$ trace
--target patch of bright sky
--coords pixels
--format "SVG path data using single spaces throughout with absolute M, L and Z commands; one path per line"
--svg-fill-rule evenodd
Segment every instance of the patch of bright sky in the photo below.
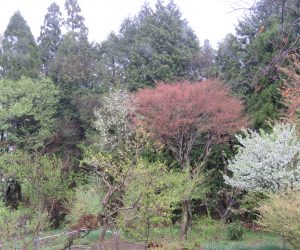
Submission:
M 174 0 L 181 10 L 183 18 L 187 20 L 189 24 L 195 32 L 202 44 L 207 38 L 215 48 L 218 42 L 222 40 L 227 33 L 234 33 L 234 27 L 237 23 L 238 18 L 243 13 L 240 11 L 232 11 L 233 2 L 228 0 Z M 99 42 L 104 40 L 111 31 L 117 32 L 124 18 L 130 16 L 137 14 L 145 0 L 77 0 L 82 10 L 82 14 L 85 18 L 86 25 L 89 29 L 89 40 Z M 0 34 L 3 34 L 11 16 L 18 10 L 20 11 L 30 27 L 32 32 L 36 38 L 39 36 L 40 28 L 43 22 L 47 9 L 54 0 L 0 0 Z M 55 2 L 59 5 L 62 12 L 64 13 L 64 0 L 56 0 Z M 148 2 L 153 6 L 157 0 L 149 0 Z

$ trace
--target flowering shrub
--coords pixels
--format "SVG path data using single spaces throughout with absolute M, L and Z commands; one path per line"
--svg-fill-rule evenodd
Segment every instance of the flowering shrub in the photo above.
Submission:
M 234 187 L 247 190 L 256 191 L 270 191 L 274 192 L 298 186 L 300 182 L 300 164 L 299 160 L 300 146 L 295 126 L 288 124 L 276 124 L 271 133 L 266 133 L 262 131 L 259 133 L 249 130 L 245 132 L 245 136 L 236 136 L 240 145 L 238 148 L 238 152 L 234 159 L 229 163 L 228 168 L 233 174 L 233 177 L 224 176 L 226 183 Z
M 130 116 L 133 112 L 133 105 L 131 105 L 131 99 L 129 94 L 124 90 L 117 90 L 111 91 L 108 95 L 103 98 L 101 107 L 95 110 L 95 119 L 94 125 L 100 137 L 97 144 L 101 149 L 112 150 L 121 145 L 124 145 L 129 139 L 132 135 L 133 132 L 132 127 L 132 122 Z

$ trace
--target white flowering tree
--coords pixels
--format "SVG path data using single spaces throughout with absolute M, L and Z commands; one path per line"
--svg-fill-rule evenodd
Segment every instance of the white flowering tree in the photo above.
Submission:
M 300 160 L 299 162 L 300 144 L 297 135 L 296 129 L 294 125 L 286 124 L 275 124 L 271 133 L 266 133 L 262 131 L 259 133 L 249 130 L 245 132 L 245 136 L 236 136 L 239 142 L 238 152 L 234 159 L 229 162 L 228 169 L 233 173 L 233 177 L 224 176 L 225 182 L 231 186 L 250 191 L 270 191 L 274 192 L 288 189 L 300 185 Z
M 97 146 L 98 146 L 103 150 L 112 150 L 121 145 L 126 144 L 133 133 L 131 117 L 133 113 L 133 109 L 132 100 L 130 96 L 126 90 L 118 89 L 110 92 L 103 98 L 102 105 L 100 108 L 95 109 L 95 119 L 94 126 L 96 129 L 100 138 L 97 142 Z

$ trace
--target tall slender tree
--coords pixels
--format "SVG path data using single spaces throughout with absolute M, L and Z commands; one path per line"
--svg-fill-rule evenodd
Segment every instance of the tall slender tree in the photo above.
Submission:
M 77 0 L 66 0 L 65 4 L 65 8 L 67 12 L 67 17 L 65 21 L 65 25 L 68 30 L 78 34 L 80 34 L 86 37 L 87 37 L 88 33 L 88 30 L 84 23 L 85 19 L 81 14 L 81 9 L 79 5 Z
M 46 16 L 45 14 L 44 24 L 41 28 L 40 35 L 37 40 L 39 43 L 40 54 L 43 65 L 43 71 L 44 75 L 49 76 L 49 65 L 54 56 L 57 51 L 61 39 L 62 15 L 60 11 L 59 7 L 54 1 L 49 7 Z

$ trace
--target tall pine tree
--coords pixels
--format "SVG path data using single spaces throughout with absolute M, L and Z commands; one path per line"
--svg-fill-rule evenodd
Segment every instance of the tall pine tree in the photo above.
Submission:
M 2 71 L 2 77 L 4 77 L 16 80 L 21 78 L 21 76 L 24 76 L 32 78 L 37 78 L 39 75 L 41 66 L 41 62 L 39 58 L 39 51 L 34 38 L 32 34 L 30 29 L 25 20 L 18 10 L 11 18 L 7 27 L 4 33 L 4 37 L 2 43 L 2 58 L 1 63 Z
M 46 16 L 45 14 L 44 24 L 41 28 L 40 35 L 38 39 L 41 59 L 43 64 L 43 73 L 48 77 L 49 71 L 49 65 L 53 58 L 58 48 L 61 38 L 62 15 L 60 11 L 59 7 L 54 1 L 49 7 Z
M 79 5 L 77 0 L 66 0 L 65 4 L 65 8 L 67 12 L 67 17 L 65 21 L 65 25 L 68 30 L 68 31 L 72 31 L 74 33 L 79 34 L 83 36 L 87 37 L 88 33 L 88 30 L 84 23 L 85 19 L 81 14 L 81 9 Z

